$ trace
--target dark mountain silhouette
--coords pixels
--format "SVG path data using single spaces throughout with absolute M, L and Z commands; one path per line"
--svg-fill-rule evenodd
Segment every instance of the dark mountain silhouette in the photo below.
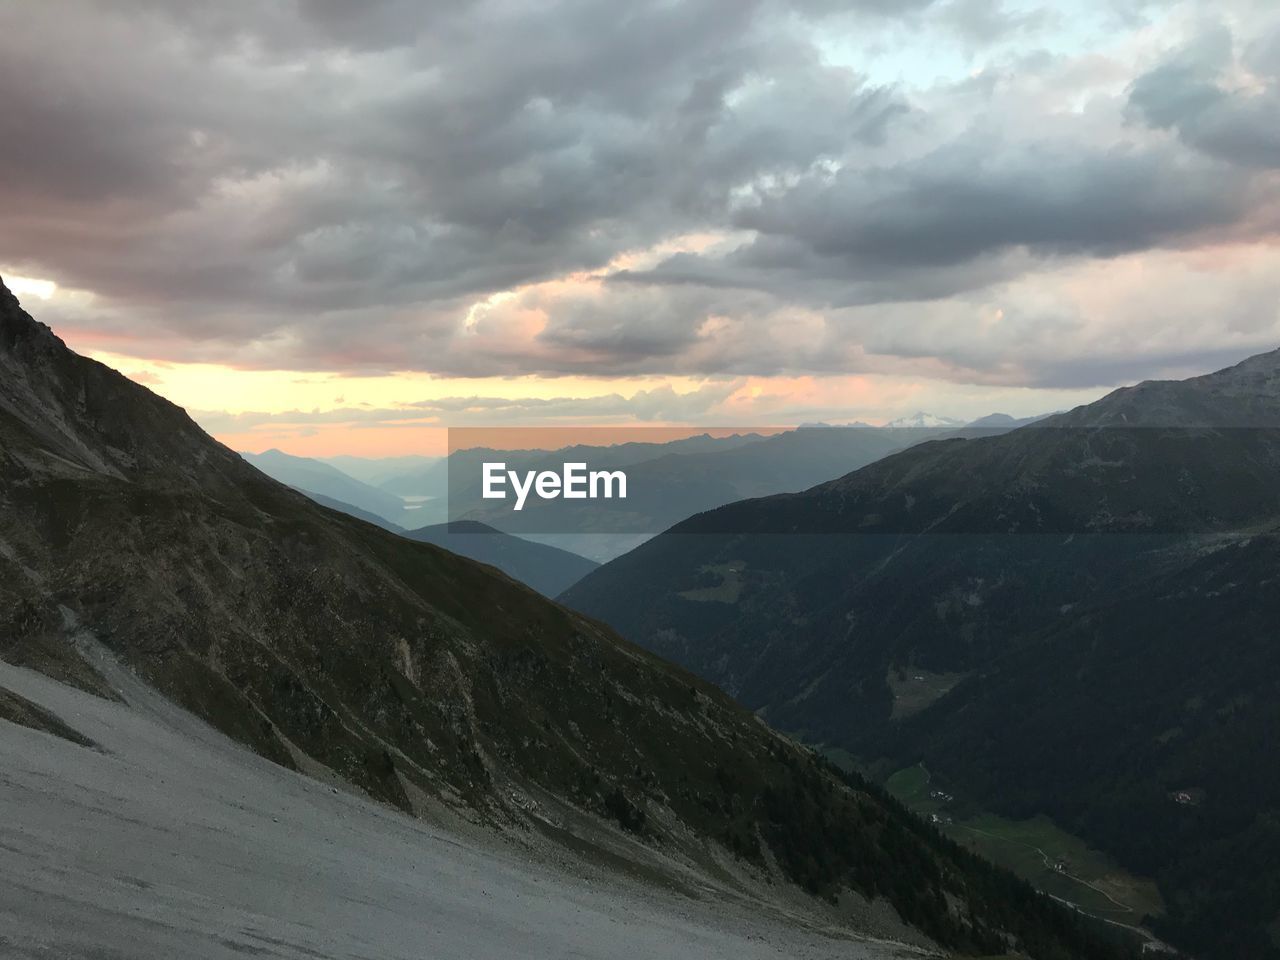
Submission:
M 1012 816 L 1046 813 L 1159 881 L 1170 910 L 1159 928 L 1206 956 L 1277 956 L 1274 920 L 1280 913 L 1280 783 L 1269 756 L 1279 724 L 1280 652 L 1275 623 L 1280 492 L 1280 351 L 1207 376 L 1181 382 L 1147 382 L 1003 435 L 926 442 L 800 494 L 746 501 L 693 517 L 590 575 L 563 596 L 566 603 L 616 626 L 622 634 L 718 683 L 780 728 L 897 765 L 924 759 L 958 791 Z M 967 678 L 922 712 L 904 719 L 893 681 L 929 671 Z
M 726 883 L 743 895 L 781 903 L 803 891 L 835 902 L 846 889 L 888 901 L 905 921 L 948 947 L 972 953 L 1002 952 L 1012 944 L 1039 958 L 1106 956 L 1110 951 L 1084 933 L 1077 918 L 943 839 L 857 778 L 846 778 L 769 729 L 719 691 L 482 565 L 332 511 L 267 477 L 202 432 L 182 410 L 104 366 L 74 354 L 0 286 L 0 656 L 102 693 L 111 691 L 67 641 L 66 624 L 79 623 L 156 689 L 279 765 L 337 776 L 409 814 L 450 815 L 544 837 L 624 866 L 680 862 L 712 889 Z

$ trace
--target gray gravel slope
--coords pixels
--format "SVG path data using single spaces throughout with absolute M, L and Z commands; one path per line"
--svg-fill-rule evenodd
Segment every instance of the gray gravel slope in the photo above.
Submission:
M 109 661 L 98 663 L 129 704 L 102 700 L 0 661 L 0 685 L 51 711 L 102 749 L 83 747 L 48 733 L 0 721 L 0 957 L 142 960 L 255 957 L 360 960 L 565 957 L 600 958 L 851 958 L 899 956 L 896 946 L 828 939 L 818 933 L 741 915 L 741 906 L 670 900 L 639 888 L 585 880 L 514 851 L 453 835 L 273 765 L 242 749 L 148 690 Z

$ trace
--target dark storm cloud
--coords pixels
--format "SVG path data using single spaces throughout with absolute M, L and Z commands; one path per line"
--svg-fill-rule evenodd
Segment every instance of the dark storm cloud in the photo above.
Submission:
M 1113 148 L 1106 151 L 1063 143 L 1003 146 L 973 140 L 956 142 L 916 161 L 891 166 L 812 175 L 737 212 L 734 226 L 755 232 L 756 239 L 720 259 L 677 254 L 646 274 L 625 274 L 619 281 L 754 287 L 792 298 L 807 286 L 811 297 L 834 305 L 937 298 L 986 285 L 1027 263 L 1000 255 L 1017 248 L 1045 257 L 1085 254 L 1107 256 L 1178 241 L 1205 230 L 1234 223 L 1251 207 L 1250 187 L 1218 164 L 1164 150 Z
M 590 303 L 569 303 L 554 312 L 550 323 L 538 336 L 539 341 L 566 353 L 577 353 L 583 357 L 582 367 L 592 365 L 599 358 L 637 356 L 651 359 L 674 357 L 697 340 L 697 317 L 706 316 L 707 306 L 703 302 L 684 309 L 670 297 L 657 295 L 652 291 L 635 291 L 632 296 L 615 300 L 606 313 Z
M 1232 34 L 1222 27 L 1206 32 L 1196 43 L 1182 49 L 1155 68 L 1136 79 L 1130 90 L 1129 104 L 1135 114 L 1153 127 L 1175 130 L 1183 142 L 1204 153 L 1234 164 L 1274 169 L 1280 165 L 1280 28 L 1252 44 L 1243 59 L 1255 82 L 1233 86 L 1227 75 L 1232 65 Z
M 279 310 L 433 301 L 602 265 L 616 252 L 720 216 L 731 188 L 760 174 L 791 172 L 858 143 L 879 140 L 901 104 L 841 69 L 822 66 L 812 48 L 782 32 L 761 32 L 752 2 L 639 3 L 621 14 L 613 4 L 566 3 L 541 12 L 531 6 L 445 5 L 422 20 L 418 4 L 383 3 L 363 24 L 389 46 L 378 55 L 335 48 L 351 41 L 341 3 L 302 4 L 298 31 L 317 45 L 303 50 L 285 29 L 287 4 L 236 5 L 240 19 L 203 6 L 137 2 L 120 6 L 8 7 L 0 24 L 0 61 L 7 98 L 0 186 L 0 247 L 8 259 L 44 265 L 60 282 L 129 300 L 272 305 Z M 769 81 L 731 111 L 725 98 L 754 77 Z

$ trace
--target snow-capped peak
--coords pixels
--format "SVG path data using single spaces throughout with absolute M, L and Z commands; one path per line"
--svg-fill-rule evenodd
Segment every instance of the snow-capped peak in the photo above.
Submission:
M 883 425 L 887 428 L 938 428 L 963 426 L 963 421 L 947 417 L 942 417 L 922 411 L 918 411 L 911 415 L 898 418 Z

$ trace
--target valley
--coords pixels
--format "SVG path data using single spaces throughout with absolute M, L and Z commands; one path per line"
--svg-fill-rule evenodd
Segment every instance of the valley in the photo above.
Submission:
M 989 953 L 1012 946 L 1037 958 L 1123 957 L 1071 914 L 1016 879 L 941 837 L 860 777 L 841 771 L 765 725 L 725 693 L 491 568 L 324 506 L 262 474 L 198 428 L 183 411 L 102 365 L 77 355 L 0 290 L 0 662 L 77 688 L 71 710 L 13 673 L 7 716 L 37 723 L 42 737 L 69 727 L 107 752 L 128 756 L 130 745 L 109 734 L 121 700 L 208 744 L 209 725 L 265 762 L 383 806 L 388 816 L 443 825 L 452 833 L 543 838 L 552 856 L 592 862 L 612 875 L 680 892 L 716 889 L 804 935 L 814 922 L 838 939 L 890 939 L 954 954 Z M 206 791 L 212 809 L 170 789 L 170 778 L 196 786 L 200 778 L 142 754 L 130 775 L 150 798 L 116 797 L 119 805 L 143 804 L 141 815 L 100 825 L 106 837 L 125 831 L 104 862 L 131 863 L 133 844 L 183 863 L 201 861 L 202 851 L 154 843 L 154 833 L 208 835 L 197 814 L 225 821 L 226 800 Z M 199 903 L 221 902 L 228 876 L 293 878 L 296 867 L 275 862 L 277 812 L 260 844 L 252 830 L 213 850 L 215 888 L 194 888 Z M 15 783 L 14 802 L 45 780 L 56 820 L 74 820 L 83 801 L 58 799 L 69 778 L 73 797 L 102 792 L 94 783 L 19 764 L 34 777 Z M 163 909 L 179 940 L 204 931 L 205 915 L 183 895 Z M 326 936 L 373 938 L 361 919 L 339 904 L 327 917 Z M 29 944 L 62 928 L 15 902 Z M 575 948 L 589 956 L 613 956 L 590 929 L 571 926 Z M 76 728 L 78 715 L 97 716 L 80 696 L 100 697 L 108 718 Z M 58 867 L 69 891 L 100 880 Z M 145 724 L 130 733 L 140 747 L 165 736 Z M 280 806 L 246 784 L 239 803 Z M 383 863 L 373 849 L 349 851 L 355 862 Z M 99 908 L 119 915 L 118 885 Z M 116 919 L 125 938 L 139 937 L 137 922 Z M 94 846 L 82 833 L 59 856 Z M 317 924 L 324 893 L 299 923 Z M 513 952 L 520 946 L 509 926 L 499 939 Z M 305 839 L 322 843 L 328 827 L 318 823 Z M 543 922 L 536 917 L 512 921 L 536 933 Z M 427 901 L 446 914 L 460 909 L 454 901 Z M 226 893 L 228 916 L 247 907 Z M 196 748 L 170 742 L 167 758 Z M 96 760 L 64 769 L 102 770 Z M 87 748 L 60 738 L 58 750 Z
M 1072 904 L 1094 917 L 1128 926 L 1140 926 L 1146 917 L 1156 917 L 1164 912 L 1164 904 L 1154 882 L 1129 875 L 1109 857 L 1062 830 L 1044 816 L 1018 822 L 976 809 L 971 805 L 931 785 L 929 773 L 922 764 L 897 771 L 886 780 L 885 789 L 914 812 L 934 823 L 947 835 L 985 857 L 1009 869 L 1047 893 Z

